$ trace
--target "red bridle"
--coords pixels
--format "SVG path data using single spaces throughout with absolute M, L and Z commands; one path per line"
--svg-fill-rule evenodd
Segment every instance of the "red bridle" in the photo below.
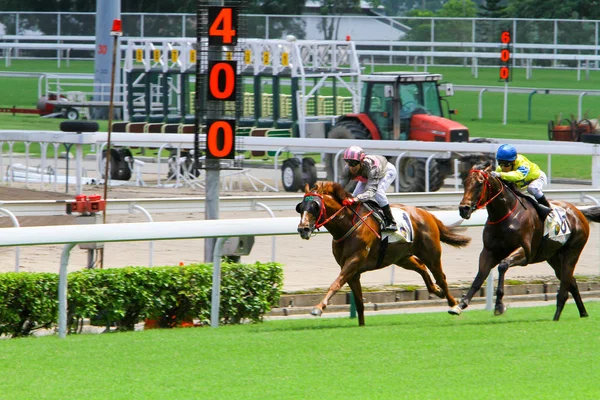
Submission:
M 319 214 L 315 221 L 315 229 L 318 229 L 325 225 L 331 221 L 343 210 L 349 206 L 343 206 L 333 214 L 329 217 L 325 219 L 326 213 L 325 204 L 323 196 L 319 193 L 313 192 L 309 192 L 304 195 L 304 199 L 309 196 L 314 196 L 320 198 L 320 207 Z M 358 202 L 356 209 L 350 208 L 359 219 L 359 221 L 355 222 L 351 228 L 339 239 L 334 239 L 334 242 L 341 242 L 354 232 L 362 223 L 365 223 L 368 228 L 379 238 L 380 236 L 373 228 L 366 224 L 366 220 L 373 212 L 372 210 L 363 217 L 357 212 L 358 208 L 361 206 Z M 323 218 L 324 220 L 321 222 L 318 221 Z
M 490 175 L 483 170 L 477 170 L 473 169 L 469 172 L 475 172 L 483 176 L 484 182 L 483 188 L 480 196 L 475 207 L 476 209 L 480 209 L 487 206 L 489 204 L 504 191 L 504 184 L 501 185 L 501 189 L 495 194 L 491 197 L 485 201 L 486 195 L 491 196 L 492 189 L 489 181 Z M 487 224 L 497 224 L 505 219 L 514 212 L 517 206 L 518 202 L 517 200 L 514 206 L 508 213 L 498 220 L 494 221 L 490 221 L 488 220 Z M 489 195 L 486 193 L 489 191 Z

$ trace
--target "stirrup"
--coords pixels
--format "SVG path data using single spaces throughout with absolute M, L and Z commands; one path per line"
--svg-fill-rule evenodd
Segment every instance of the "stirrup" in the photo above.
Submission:
M 384 227 L 383 231 L 397 231 L 398 229 L 396 223 L 392 223 Z

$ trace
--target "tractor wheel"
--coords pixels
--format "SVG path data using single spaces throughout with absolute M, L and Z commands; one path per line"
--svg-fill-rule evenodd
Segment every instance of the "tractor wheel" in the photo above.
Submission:
M 316 167 L 315 162 L 312 158 L 307 157 L 302 159 L 302 176 L 303 184 L 308 184 L 310 188 L 314 187 L 317 181 L 317 171 Z
M 328 135 L 328 138 L 333 139 L 349 139 L 366 140 L 371 139 L 371 135 L 360 123 L 353 121 L 342 121 L 331 130 Z M 335 157 L 335 154 L 328 153 L 325 156 L 324 160 L 328 181 L 334 181 L 334 169 L 333 165 Z M 338 175 L 340 172 L 344 165 L 341 159 L 338 164 Z
M 473 154 L 468 154 L 461 158 L 461 164 L 459 168 L 459 175 L 462 183 L 465 180 L 473 166 L 484 163 L 488 161 L 494 164 L 495 160 L 495 154 L 491 153 L 475 153 Z M 468 141 L 471 143 L 496 143 L 498 142 L 492 139 L 482 138 L 478 138 Z
M 282 169 L 282 181 L 285 191 L 290 192 L 296 192 L 301 189 L 303 185 L 302 170 L 299 159 L 291 158 L 283 162 Z
M 426 159 L 422 158 L 406 157 L 402 157 L 399 165 L 398 172 L 399 192 L 425 192 L 425 171 Z M 429 191 L 437 191 L 442 187 L 444 179 L 440 172 L 436 160 L 431 160 L 429 168 Z

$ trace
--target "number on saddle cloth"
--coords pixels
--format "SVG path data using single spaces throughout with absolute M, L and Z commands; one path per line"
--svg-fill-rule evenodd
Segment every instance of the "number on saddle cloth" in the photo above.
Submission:
M 570 237 L 571 231 L 566 214 L 565 208 L 554 206 L 552 211 L 547 217 L 544 222 L 544 236 L 549 240 L 555 241 L 564 244 L 568 239 Z

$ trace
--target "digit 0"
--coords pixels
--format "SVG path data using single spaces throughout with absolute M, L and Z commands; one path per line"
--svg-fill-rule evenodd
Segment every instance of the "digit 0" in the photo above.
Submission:
M 209 98 L 212 100 L 231 101 L 235 101 L 236 78 L 235 74 L 236 68 L 236 61 L 219 61 L 217 62 L 212 62 L 209 67 Z
M 500 72 L 499 75 L 501 80 L 508 80 L 510 75 L 509 68 L 505 66 L 504 66 L 500 68 Z
M 234 143 L 234 134 L 232 124 L 228 121 L 218 120 L 213 122 L 208 126 L 207 139 L 207 154 L 214 158 L 232 158 Z
M 511 54 L 509 50 L 507 49 L 502 49 L 500 55 L 500 57 L 501 61 L 505 63 L 509 61 L 510 59 Z

